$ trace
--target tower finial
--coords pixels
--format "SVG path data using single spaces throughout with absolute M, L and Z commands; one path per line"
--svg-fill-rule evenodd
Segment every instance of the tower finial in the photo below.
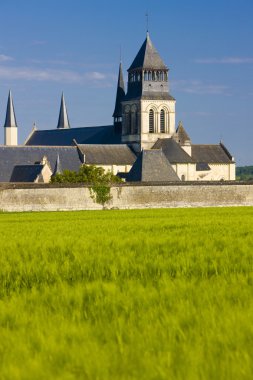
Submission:
M 120 63 L 122 63 L 122 46 L 120 43 Z
M 148 35 L 149 32 L 149 15 L 148 10 L 145 15 L 146 17 L 146 31 Z

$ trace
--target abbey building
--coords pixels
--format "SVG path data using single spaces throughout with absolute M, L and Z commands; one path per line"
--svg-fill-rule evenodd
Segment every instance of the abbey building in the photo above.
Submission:
M 176 101 L 169 91 L 169 71 L 153 44 L 148 33 L 145 40 L 128 70 L 128 82 L 126 91 L 123 76 L 122 66 L 120 63 L 115 106 L 113 114 L 113 125 L 76 128 L 71 127 L 65 102 L 64 95 L 62 95 L 58 123 L 55 129 L 37 130 L 35 126 L 23 145 L 17 145 L 17 134 L 18 130 L 11 92 L 9 96 L 4 127 L 5 139 L 5 145 L 0 147 L 0 182 L 48 182 L 51 176 L 64 170 L 78 170 L 81 164 L 96 165 L 101 166 L 119 175 L 127 181 L 154 182 L 179 181 L 206 181 L 235 180 L 235 162 L 233 157 L 222 143 L 215 145 L 200 145 L 193 144 L 182 123 L 176 126 L 176 114 L 175 109 Z

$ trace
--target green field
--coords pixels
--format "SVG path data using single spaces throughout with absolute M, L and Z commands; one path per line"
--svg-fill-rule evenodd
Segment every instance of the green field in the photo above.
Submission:
M 252 379 L 253 373 L 253 208 L 215 208 L 211 209 L 185 209 L 51 213 L 0 214 L 1 251 L 0 257 L 0 380 L 73 379 L 107 380 L 122 379 L 136 380 L 183 379 Z

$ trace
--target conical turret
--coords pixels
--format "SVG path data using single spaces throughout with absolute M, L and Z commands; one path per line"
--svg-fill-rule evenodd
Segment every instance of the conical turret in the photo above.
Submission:
M 123 75 L 122 68 L 122 63 L 120 63 L 119 70 L 117 88 L 116 99 L 114 112 L 113 114 L 115 131 L 117 132 L 121 132 L 122 128 L 122 102 L 124 99 L 125 95 L 125 91 Z
M 17 127 L 16 119 L 13 102 L 12 95 L 11 91 L 9 91 L 8 101 L 7 104 L 6 117 L 4 126 L 5 128 L 12 127 Z
M 180 145 L 187 145 L 191 144 L 191 140 L 184 128 L 183 125 L 183 124 L 180 120 L 178 127 L 176 131 L 176 136 Z
M 7 105 L 6 115 L 4 127 L 5 132 L 4 135 L 4 141 L 5 145 L 17 145 L 17 125 L 15 113 L 12 96 L 11 91 L 9 91 L 9 93 Z
M 70 125 L 67 110 L 65 102 L 64 94 L 62 92 L 61 103 L 59 116 L 57 128 L 60 129 L 69 129 L 70 127 Z
M 165 65 L 163 61 L 153 44 L 151 40 L 148 32 L 145 40 L 135 58 L 130 67 L 128 71 L 140 69 L 157 70 L 167 70 L 167 66 Z

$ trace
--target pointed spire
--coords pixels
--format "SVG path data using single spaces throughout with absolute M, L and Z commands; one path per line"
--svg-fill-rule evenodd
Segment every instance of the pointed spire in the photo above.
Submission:
M 66 129 L 70 128 L 69 120 L 66 106 L 65 102 L 64 93 L 62 93 L 61 102 L 59 117 L 58 122 L 57 128 Z
M 128 70 L 139 69 L 154 69 L 167 70 L 167 68 L 159 54 L 155 48 L 150 38 L 148 30 L 147 33 L 146 38 L 135 58 L 132 64 Z
M 12 96 L 11 91 L 9 91 L 8 101 L 7 104 L 6 117 L 4 127 L 7 128 L 13 127 L 17 127 L 17 125 L 15 113 Z
M 177 129 L 176 132 L 178 140 L 178 143 L 179 141 L 180 145 L 184 145 L 191 142 L 191 140 L 189 136 L 185 130 L 183 126 L 183 125 L 182 121 L 180 121 Z
M 62 169 L 60 160 L 59 155 L 59 153 L 57 156 L 57 160 L 56 161 L 54 170 L 52 176 L 55 176 L 57 174 L 62 174 Z
M 113 117 L 116 118 L 122 117 L 122 107 L 121 103 L 123 100 L 125 96 L 125 91 L 123 75 L 122 68 L 122 64 L 120 61 L 118 79 L 117 90 L 115 106 Z

